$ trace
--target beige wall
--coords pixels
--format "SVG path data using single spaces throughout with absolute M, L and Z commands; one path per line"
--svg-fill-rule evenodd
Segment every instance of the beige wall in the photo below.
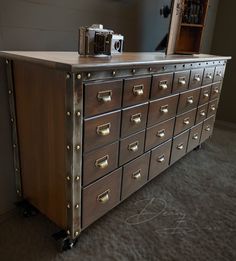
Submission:
M 236 94 L 236 78 L 234 74 L 236 71 L 236 35 L 235 31 L 236 19 L 235 11 L 236 9 L 236 0 L 230 0 L 226 1 L 220 0 L 219 5 L 212 44 L 212 53 L 222 55 L 228 55 L 234 58 L 228 63 L 226 72 L 224 82 L 219 108 L 217 115 L 217 119 L 231 122 L 236 123 L 236 104 L 235 100 Z

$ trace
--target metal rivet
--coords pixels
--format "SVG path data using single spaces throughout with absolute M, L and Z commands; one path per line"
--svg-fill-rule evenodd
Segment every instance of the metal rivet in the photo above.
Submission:
M 70 176 L 67 176 L 66 178 L 69 182 L 70 180 Z
M 79 204 L 76 204 L 75 207 L 77 210 L 79 208 Z
M 112 71 L 112 75 L 115 76 L 116 75 L 116 71 Z
M 9 60 L 6 60 L 6 64 L 9 64 Z
M 67 112 L 67 116 L 70 116 L 71 114 L 68 110 Z
M 164 66 L 161 68 L 164 70 L 167 68 Z
M 79 181 L 80 177 L 78 176 L 76 176 L 75 179 L 77 181 Z
M 135 74 L 136 70 L 134 69 L 132 69 L 132 73 Z
M 66 232 L 69 236 L 70 234 L 70 230 L 67 230 Z
M 16 168 L 15 171 L 18 172 L 18 168 Z
M 77 230 L 75 233 L 75 236 L 78 236 L 79 234 L 79 232 Z
M 77 145 L 76 148 L 76 150 L 79 150 L 80 149 L 80 145 Z
M 70 146 L 68 144 L 67 146 L 67 150 L 70 150 Z
M 10 94 L 12 94 L 12 91 L 10 90 L 7 92 Z
M 87 78 L 90 78 L 91 76 L 91 74 L 89 73 L 87 73 Z
M 152 70 L 151 66 L 150 68 L 149 66 L 149 72 L 153 71 Z
M 20 190 L 17 190 L 16 193 L 19 194 L 20 194 Z
M 70 208 L 70 204 L 68 202 L 67 207 L 69 210 Z
M 79 118 L 81 114 L 79 110 L 76 114 Z
M 14 120 L 15 119 L 11 118 L 11 122 L 14 122 Z
M 81 74 L 77 74 L 77 79 L 80 80 L 81 78 Z
M 70 77 L 71 77 L 69 73 L 66 75 L 66 79 L 70 79 Z
M 16 148 L 16 144 L 13 144 L 13 148 Z

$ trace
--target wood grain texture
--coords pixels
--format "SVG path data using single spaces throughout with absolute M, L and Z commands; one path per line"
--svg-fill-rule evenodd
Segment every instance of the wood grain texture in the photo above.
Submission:
M 65 73 L 58 71 L 49 69 L 33 64 L 16 61 L 13 66 L 16 97 L 16 104 L 18 129 L 22 172 L 23 194 L 26 199 L 62 228 L 66 228 L 66 206 L 65 183 L 65 150 L 66 146 L 65 141 L 65 81 L 66 77 Z

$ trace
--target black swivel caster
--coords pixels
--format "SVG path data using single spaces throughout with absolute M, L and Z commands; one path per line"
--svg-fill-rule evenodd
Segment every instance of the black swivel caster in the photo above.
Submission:
M 197 146 L 194 150 L 198 151 L 199 150 L 203 147 L 202 146 L 201 144 Z
M 16 203 L 16 206 L 18 206 L 22 215 L 25 217 L 29 217 L 36 216 L 38 214 L 38 210 L 34 207 L 27 201 L 26 200 L 22 200 L 22 201 Z
M 56 233 L 51 236 L 56 240 L 56 245 L 59 252 L 62 252 L 67 251 L 75 247 L 78 242 L 78 238 L 72 239 L 67 235 L 65 231 L 60 231 Z

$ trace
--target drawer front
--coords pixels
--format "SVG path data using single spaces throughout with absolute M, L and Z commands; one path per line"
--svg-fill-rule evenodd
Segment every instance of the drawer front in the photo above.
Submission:
M 188 146 L 187 148 L 187 152 L 190 152 L 191 151 L 199 145 L 200 143 L 201 134 L 203 123 L 201 123 L 191 128 L 189 136 Z
M 201 88 L 200 96 L 199 101 L 199 105 L 202 105 L 208 102 L 210 98 L 211 90 L 211 85 L 208 85 L 208 86 Z
M 148 107 L 148 103 L 147 103 L 140 105 L 129 108 L 123 109 L 122 112 L 122 119 L 121 136 L 122 138 L 134 133 L 140 131 L 146 127 L 147 117 Z
M 209 68 L 205 68 L 203 78 L 202 85 L 204 85 L 211 84 L 213 81 L 214 74 L 215 70 L 215 67 L 211 67 Z
M 85 100 L 84 113 L 85 117 L 94 115 L 106 112 L 117 109 L 121 108 L 123 80 L 117 80 L 119 81 L 114 81 L 97 83 L 93 83 L 85 84 L 84 90 L 85 96 Z
M 216 114 L 217 109 L 218 105 L 218 99 L 214 100 L 210 102 L 209 103 L 207 117 L 209 117 Z
M 159 99 L 154 101 L 151 101 L 149 105 L 148 122 L 148 127 L 149 127 L 162 121 L 166 120 L 175 116 L 177 108 L 179 96 L 177 93 L 177 95 L 173 95 L 166 98 Z
M 147 129 L 145 147 L 145 151 L 146 151 L 160 144 L 169 139 L 173 136 L 173 132 L 174 128 L 175 118 L 173 118 L 169 120 L 158 124 L 151 127 Z
M 190 78 L 189 87 L 190 89 L 200 87 L 202 83 L 203 75 L 203 69 L 194 69 L 192 70 L 191 71 Z
M 114 112 L 91 118 L 84 121 L 84 151 L 86 152 L 104 145 L 111 143 L 115 141 L 119 138 L 120 130 L 120 120 L 121 112 L 119 111 L 115 111 L 117 112 Z
M 202 132 L 201 137 L 201 141 L 200 141 L 201 143 L 205 141 L 207 139 L 212 135 L 214 125 L 215 117 L 216 116 L 213 116 L 209 118 L 204 121 L 203 124 Z
M 148 101 L 149 97 L 150 88 L 151 82 L 151 76 L 149 77 L 150 76 L 146 77 L 133 78 L 124 80 L 123 100 L 123 107 L 133 105 L 140 103 L 142 103 Z
M 217 66 L 215 70 L 214 77 L 214 82 L 221 81 L 223 79 L 225 70 L 225 66 Z
M 120 143 L 119 163 L 120 166 L 140 155 L 144 152 L 144 145 L 145 135 L 145 131 L 143 131 L 138 133 L 121 140 Z
M 122 200 L 126 198 L 131 194 L 136 191 L 146 183 L 148 178 L 148 173 L 150 156 L 150 152 L 148 152 L 129 163 L 124 166 L 123 169 L 122 190 L 122 197 L 121 195 Z
M 190 71 L 183 71 L 181 72 L 177 72 L 174 74 L 173 89 L 173 93 L 176 93 L 181 92 L 188 89 L 189 80 L 190 76 Z
M 221 90 L 221 83 L 214 83 L 213 85 L 212 83 L 211 91 L 210 100 L 213 100 L 219 98 Z
M 197 111 L 195 124 L 197 124 L 203 121 L 207 116 L 208 107 L 208 103 L 203 105 L 202 105 L 198 107 Z
M 170 95 L 171 94 L 173 79 L 173 73 L 168 73 L 164 74 L 154 75 L 152 80 L 151 95 L 151 99 L 155 99 Z
M 107 176 L 104 177 L 83 189 L 82 192 L 82 227 L 85 228 L 103 215 L 115 206 L 120 202 L 121 181 L 122 173 L 122 168 L 116 170 Z
M 188 91 L 180 94 L 179 102 L 177 112 L 179 114 L 190 110 L 197 107 L 199 101 L 200 89 L 199 89 L 192 91 Z
M 187 131 L 183 133 L 175 137 L 174 136 L 172 148 L 171 157 L 170 163 L 172 164 L 178 160 L 186 154 L 187 145 L 188 141 L 189 131 Z
M 176 117 L 175 127 L 174 131 L 174 135 L 176 135 L 185 130 L 190 128 L 194 125 L 196 113 L 196 109 L 195 109 L 180 115 Z
M 83 160 L 83 186 L 85 186 L 101 177 L 117 168 L 118 166 L 118 155 L 119 143 L 117 142 L 85 154 L 84 153 Z
M 151 157 L 149 175 L 149 180 L 153 178 L 159 174 L 163 171 L 169 166 L 169 162 L 171 150 L 172 140 L 170 140 L 165 143 L 155 148 L 151 151 Z

